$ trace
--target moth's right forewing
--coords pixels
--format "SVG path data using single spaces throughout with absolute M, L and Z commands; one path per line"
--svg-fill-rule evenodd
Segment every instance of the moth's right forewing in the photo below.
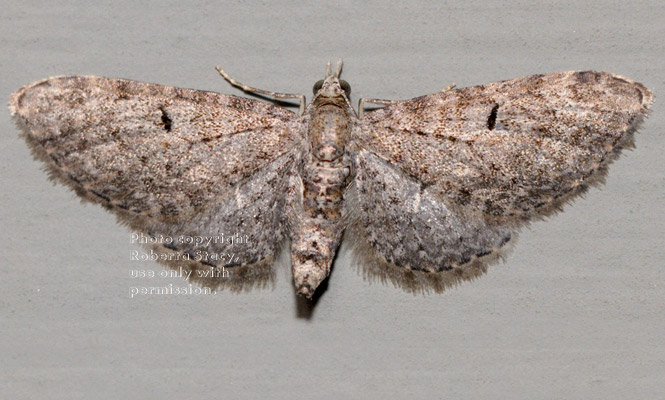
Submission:
M 443 199 L 459 207 L 480 212 L 487 216 L 518 225 L 535 216 L 546 215 L 603 177 L 607 166 L 623 147 L 630 144 L 633 133 L 648 110 L 653 94 L 642 85 L 613 74 L 590 71 L 538 75 L 448 91 L 401 102 L 367 114 L 355 139 L 360 145 L 410 176 L 440 193 Z
M 45 162 L 53 176 L 72 187 L 85 198 L 128 213 L 149 217 L 170 217 L 190 212 L 221 196 L 228 196 L 231 189 L 280 157 L 301 147 L 305 133 L 300 117 L 290 111 L 263 102 L 210 92 L 184 89 L 126 80 L 87 76 L 66 76 L 47 79 L 25 87 L 13 94 L 10 104 L 11 111 L 36 156 Z

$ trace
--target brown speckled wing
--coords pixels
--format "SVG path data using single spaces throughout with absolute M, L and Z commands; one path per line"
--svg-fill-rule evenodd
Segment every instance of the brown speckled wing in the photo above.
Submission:
M 218 197 L 227 195 L 233 187 L 273 161 L 300 146 L 304 133 L 298 116 L 292 112 L 263 102 L 227 95 L 126 80 L 89 76 L 62 76 L 37 82 L 14 93 L 9 108 L 37 157 L 45 161 L 54 176 L 75 189 L 87 199 L 137 215 L 162 218 L 191 212 Z
M 74 188 L 82 198 L 101 204 L 118 215 L 123 222 L 150 238 L 151 249 L 160 256 L 157 260 L 173 268 L 192 272 L 190 279 L 210 287 L 227 286 L 233 289 L 242 289 L 264 284 L 273 279 L 272 264 L 286 235 L 286 218 L 285 211 L 287 183 L 299 158 L 306 132 L 302 118 L 290 111 L 263 102 L 221 94 L 125 80 L 88 76 L 54 77 L 29 85 L 14 93 L 10 102 L 11 111 L 36 157 L 45 162 L 52 177 Z M 222 266 L 231 271 L 229 276 L 214 275 Z
M 398 103 L 367 114 L 358 135 L 361 146 L 425 185 L 430 186 L 455 205 L 479 211 L 488 216 L 526 218 L 550 209 L 554 201 L 579 192 L 579 188 L 603 173 L 607 164 L 621 148 L 630 142 L 631 136 L 647 111 L 653 96 L 644 86 L 619 76 L 607 73 L 588 71 L 539 75 L 434 94 Z
M 349 212 L 355 215 L 354 233 L 359 239 L 356 245 L 363 248 L 370 270 L 408 287 L 433 286 L 425 280 L 433 280 L 436 289 L 483 273 L 487 260 L 494 260 L 513 232 L 531 218 L 549 214 L 589 186 L 601 181 L 607 166 L 623 148 L 632 144 L 632 135 L 646 113 L 653 97 L 652 93 L 642 85 L 613 74 L 588 71 L 540 75 L 437 93 L 393 104 L 367 114 L 354 132 L 356 177 L 354 195 Z M 437 271 L 441 274 L 418 275 L 418 271 Z M 407 276 L 392 267 L 401 267 L 409 271 Z

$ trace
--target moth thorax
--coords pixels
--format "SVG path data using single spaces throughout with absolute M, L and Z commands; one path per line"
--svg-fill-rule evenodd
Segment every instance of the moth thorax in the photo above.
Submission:
M 321 161 L 333 161 L 338 159 L 344 154 L 346 146 L 350 139 L 351 124 L 346 109 L 334 104 L 324 104 L 315 108 L 312 112 L 309 125 L 309 135 L 312 146 L 312 153 L 314 158 Z

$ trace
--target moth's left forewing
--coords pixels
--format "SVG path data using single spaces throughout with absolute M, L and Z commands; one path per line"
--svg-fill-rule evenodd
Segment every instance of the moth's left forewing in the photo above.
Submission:
M 222 94 L 119 79 L 90 76 L 63 76 L 46 79 L 26 86 L 14 93 L 10 101 L 10 109 L 35 157 L 44 163 L 52 178 L 74 189 L 83 199 L 100 204 L 118 216 L 121 221 L 150 238 L 151 249 L 159 254 L 158 260 L 175 269 L 184 268 L 195 272 L 189 277 L 212 287 L 217 285 L 238 289 L 260 286 L 272 280 L 272 265 L 286 237 L 286 202 L 288 181 L 301 157 L 306 131 L 302 118 L 291 111 L 260 101 Z M 221 277 L 205 275 L 214 267 L 231 269 L 230 276 Z M 237 235 L 244 241 L 229 241 Z
M 449 275 L 444 285 L 478 273 L 469 273 L 469 268 L 483 271 L 482 261 L 492 259 L 510 239 L 517 229 L 532 218 L 550 214 L 591 185 L 601 182 L 608 165 L 632 140 L 632 136 L 649 109 L 654 95 L 642 85 L 614 74 L 588 71 L 540 75 L 437 93 L 397 103 L 366 114 L 355 133 L 354 140 L 358 148 L 355 202 L 357 234 L 380 259 L 394 266 Z M 393 247 L 380 245 L 396 236 L 415 242 L 410 245 Z M 368 215 L 374 208 L 386 215 L 382 223 L 375 222 Z M 391 182 L 384 181 L 375 171 L 386 169 L 394 176 Z M 445 250 L 434 247 L 433 241 L 449 247 Z M 423 225 L 419 231 L 412 221 Z M 405 188 L 395 190 L 391 185 Z
M 267 166 L 276 159 L 297 149 L 303 141 L 302 122 L 293 112 L 261 102 L 222 94 L 119 79 L 90 76 L 60 76 L 36 82 L 15 92 L 10 101 L 10 109 L 34 155 L 44 162 L 53 177 L 76 190 L 84 198 L 131 214 L 159 218 L 194 213 L 209 202 L 232 193 L 234 187 Z

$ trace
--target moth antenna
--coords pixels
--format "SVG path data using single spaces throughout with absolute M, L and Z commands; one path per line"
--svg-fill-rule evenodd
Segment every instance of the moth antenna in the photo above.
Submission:
M 343 63 L 342 59 L 340 58 L 338 61 L 335 74 L 335 77 L 339 78 L 342 71 Z
M 332 75 L 331 70 L 331 63 L 329 60 L 326 67 L 326 71 L 325 78 L 331 77 L 330 76 Z

